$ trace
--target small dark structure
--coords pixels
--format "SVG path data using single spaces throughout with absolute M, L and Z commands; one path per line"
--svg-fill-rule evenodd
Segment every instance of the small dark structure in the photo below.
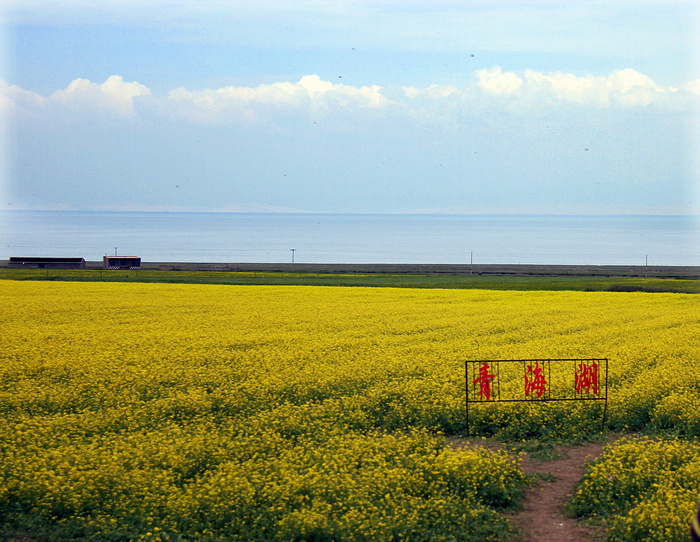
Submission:
M 86 269 L 86 262 L 84 258 L 58 257 L 10 257 L 8 263 L 8 267 L 17 268 L 66 269 Z
M 134 270 L 141 269 L 141 258 L 133 256 L 103 256 L 103 269 L 110 270 Z

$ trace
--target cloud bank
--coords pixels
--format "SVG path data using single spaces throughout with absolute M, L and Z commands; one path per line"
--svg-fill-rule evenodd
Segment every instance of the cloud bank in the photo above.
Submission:
M 66 89 L 55 91 L 49 99 L 67 105 L 74 104 L 78 105 L 83 104 L 99 108 L 113 109 L 122 114 L 131 114 L 133 110 L 133 99 L 139 96 L 147 96 L 151 94 L 148 88 L 136 82 L 124 82 L 121 76 L 112 75 L 103 83 L 98 85 L 85 79 L 75 79 Z
M 317 75 L 306 75 L 296 83 L 286 82 L 279 82 L 268 85 L 264 84 L 254 88 L 229 86 L 216 89 L 190 90 L 179 88 L 169 92 L 168 97 L 172 102 L 190 105 L 189 113 L 197 112 L 189 118 L 212 121 L 231 113 L 238 113 L 249 119 L 256 117 L 256 107 L 266 107 L 291 108 L 316 114 L 325 113 L 333 109 L 381 109 L 386 107 L 390 101 L 382 94 L 382 88 L 376 85 L 359 87 L 322 81 Z
M 700 96 L 700 81 L 691 81 L 679 87 L 663 87 L 657 84 L 649 77 L 632 69 L 617 70 L 606 76 L 583 75 L 579 76 L 570 73 L 556 72 L 547 74 L 528 69 L 519 75 L 514 72 L 503 72 L 500 66 L 475 71 L 476 87 L 483 95 L 504 98 L 511 104 L 525 109 L 539 105 L 554 105 L 577 104 L 599 107 L 619 106 L 624 107 L 643 107 L 654 104 L 677 108 L 687 106 L 687 100 Z M 422 91 L 414 88 L 404 88 L 406 96 L 413 98 L 421 96 L 438 100 L 444 97 L 460 95 L 467 96 L 474 90 L 469 88 L 460 91 L 454 87 L 442 87 L 434 85 Z
M 113 75 L 101 84 L 94 83 L 86 79 L 79 78 L 74 80 L 64 89 L 57 90 L 47 97 L 0 80 L 0 113 L 14 113 L 23 112 L 31 116 L 40 116 L 44 113 L 58 111 L 81 111 L 86 112 L 100 110 L 123 116 L 134 115 L 134 98 L 151 95 L 151 91 L 145 86 L 137 82 L 124 82 L 121 76 Z
M 115 74 L 100 84 L 84 79 L 77 79 L 46 97 L 0 80 L 0 108 L 4 114 L 13 113 L 39 117 L 52 113 L 92 119 L 96 112 L 126 118 L 137 116 L 163 116 L 196 123 L 224 123 L 243 120 L 254 122 L 261 117 L 270 118 L 270 114 L 288 112 L 314 116 L 345 112 L 388 110 L 408 118 L 426 114 L 426 107 L 441 111 L 441 115 L 476 109 L 487 108 L 526 114 L 547 107 L 585 106 L 598 109 L 613 108 L 630 109 L 654 106 L 671 110 L 690 110 L 700 96 L 700 81 L 690 81 L 678 87 L 663 87 L 644 74 L 631 69 L 618 70 L 604 76 L 580 75 L 560 72 L 544 73 L 528 69 L 520 73 L 504 71 L 499 65 L 474 71 L 472 83 L 462 87 L 434 84 L 424 88 L 404 87 L 400 90 L 385 89 L 377 85 L 357 86 L 323 80 L 317 75 L 305 75 L 296 82 L 276 82 L 255 87 L 229 86 L 213 89 L 196 89 L 176 88 L 164 96 L 153 96 L 149 88 L 140 82 L 128 82 Z

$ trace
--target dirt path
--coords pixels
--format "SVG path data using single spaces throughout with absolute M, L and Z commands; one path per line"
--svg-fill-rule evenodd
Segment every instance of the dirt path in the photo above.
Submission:
M 604 539 L 605 535 L 604 529 L 592 527 L 564 515 L 563 508 L 564 503 L 573 492 L 575 484 L 581 479 L 586 463 L 600 456 L 603 447 L 617 438 L 611 436 L 604 441 L 589 443 L 574 447 L 560 447 L 555 450 L 561 458 L 547 461 L 538 461 L 526 456 L 520 465 L 525 473 L 545 475 L 547 479 L 540 481 L 528 490 L 523 503 L 523 510 L 513 514 L 509 518 L 515 530 L 521 535 L 517 540 L 524 542 L 598 542 Z M 485 445 L 491 448 L 503 448 L 496 443 L 486 444 L 482 441 L 469 439 L 451 439 L 449 444 L 456 448 Z
M 542 481 L 529 490 L 523 502 L 523 511 L 511 517 L 511 523 L 522 535 L 524 542 L 595 542 L 604 539 L 604 530 L 600 528 L 591 528 L 576 520 L 565 516 L 563 512 L 563 504 L 573 492 L 575 484 L 581 479 L 586 463 L 598 457 L 607 442 L 597 442 L 570 448 L 561 448 L 556 451 L 563 457 L 554 460 L 541 462 L 526 457 L 520 465 L 525 473 L 537 473 L 553 476 L 552 481 Z

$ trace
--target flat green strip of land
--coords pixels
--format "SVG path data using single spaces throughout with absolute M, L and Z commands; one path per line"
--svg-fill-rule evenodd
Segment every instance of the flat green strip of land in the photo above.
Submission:
M 700 293 L 700 281 L 696 278 L 661 278 L 657 276 L 644 276 L 643 267 L 638 276 L 631 273 L 607 274 L 603 272 L 586 274 L 581 269 L 558 266 L 542 266 L 535 269 L 531 266 L 519 273 L 511 271 L 515 266 L 504 266 L 500 275 L 493 265 L 488 271 L 482 268 L 468 271 L 420 272 L 382 272 L 382 266 L 376 266 L 377 272 L 294 272 L 282 270 L 239 271 L 217 270 L 191 270 L 183 266 L 179 268 L 159 269 L 146 268 L 138 270 L 54 269 L 0 268 L 0 280 L 116 282 L 251 285 L 291 285 L 369 287 L 481 289 L 504 290 L 560 290 L 628 292 L 634 291 L 653 292 Z

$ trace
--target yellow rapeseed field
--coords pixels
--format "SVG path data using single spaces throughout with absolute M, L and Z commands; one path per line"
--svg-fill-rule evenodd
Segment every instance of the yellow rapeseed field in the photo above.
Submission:
M 453 451 L 444 447 L 440 434 L 464 431 L 465 359 L 609 357 L 610 361 L 608 428 L 622 431 L 651 430 L 682 441 L 624 441 L 591 467 L 572 503 L 574 514 L 612 517 L 615 540 L 655 540 L 638 534 L 666 529 L 667 540 L 684 540 L 686 516 L 698 495 L 692 484 L 698 482 L 700 419 L 700 297 L 684 294 L 446 290 L 272 286 L 236 286 L 0 281 L 0 535 L 30 534 L 52 540 L 506 540 L 509 522 L 499 512 L 516 504 L 527 482 L 512 456 L 486 451 Z M 582 438 L 600 429 L 600 404 L 553 403 L 546 405 L 516 403 L 475 407 L 470 419 L 473 434 L 513 439 L 554 437 Z M 643 488 L 623 473 L 625 461 L 648 464 L 655 474 L 669 449 L 679 458 L 665 465 L 669 486 L 650 474 Z

